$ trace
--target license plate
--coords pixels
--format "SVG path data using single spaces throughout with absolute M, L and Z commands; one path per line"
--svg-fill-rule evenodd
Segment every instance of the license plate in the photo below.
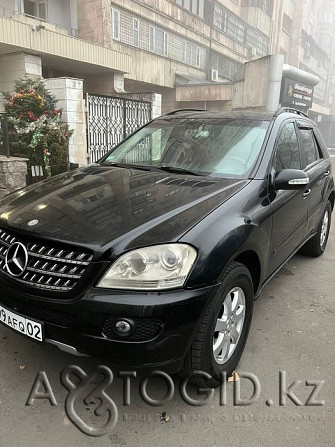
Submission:
M 25 335 L 35 340 L 42 342 L 43 340 L 43 325 L 35 321 L 21 316 L 11 311 L 0 305 L 0 322 L 9 327 L 20 333 Z

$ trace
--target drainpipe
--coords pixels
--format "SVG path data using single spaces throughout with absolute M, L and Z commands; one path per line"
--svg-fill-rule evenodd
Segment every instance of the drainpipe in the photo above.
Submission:
M 284 60 L 284 55 L 278 54 L 276 55 L 272 55 L 270 61 L 269 70 L 268 85 L 268 89 L 266 105 L 266 109 L 265 110 L 269 112 L 273 112 L 277 110 L 279 106 L 281 87 L 283 70 Z

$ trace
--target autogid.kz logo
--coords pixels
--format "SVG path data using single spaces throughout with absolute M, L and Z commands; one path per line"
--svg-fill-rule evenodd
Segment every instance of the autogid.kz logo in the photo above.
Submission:
M 65 402 L 65 408 L 68 418 L 80 431 L 89 436 L 103 436 L 114 428 L 118 420 L 118 408 L 107 392 L 108 388 L 113 382 L 113 373 L 107 366 L 99 365 L 87 375 L 80 367 L 72 365 L 67 367 L 61 372 L 60 379 L 61 383 L 68 393 Z M 286 371 L 279 371 L 279 377 L 277 399 L 266 399 L 263 395 L 265 407 L 285 407 L 289 404 L 298 407 L 324 407 L 325 401 L 320 398 L 320 392 L 325 380 L 298 380 L 288 383 Z M 163 371 L 152 371 L 146 376 L 141 377 L 138 386 L 139 395 L 144 403 L 152 407 L 163 407 L 175 397 L 175 384 L 171 377 Z M 259 379 L 254 374 L 247 372 L 239 372 L 239 374 L 234 373 L 228 380 L 233 382 L 231 389 L 234 407 L 250 406 L 260 401 L 261 393 L 261 385 Z M 227 376 L 223 371 L 217 393 L 211 388 L 197 388 L 197 397 L 194 397 L 194 391 L 188 389 L 189 378 L 181 379 L 178 389 L 182 401 L 192 407 L 204 406 L 212 402 L 216 395 L 220 407 L 226 407 L 229 390 L 227 386 Z M 57 406 L 57 401 L 45 371 L 40 371 L 37 375 L 27 401 L 26 406 L 32 406 L 35 399 L 47 399 L 52 406 Z M 131 381 L 137 377 L 136 371 L 120 371 L 116 376 L 123 381 L 123 386 L 117 388 L 123 390 L 122 398 L 124 407 L 131 407 Z M 153 399 L 148 392 L 148 385 L 151 379 L 159 379 L 166 390 L 165 396 L 160 399 Z M 242 398 L 241 390 L 247 381 L 253 385 L 252 394 Z M 197 371 L 197 375 L 206 380 L 210 379 L 209 373 Z M 300 399 L 296 393 L 305 392 L 305 400 Z M 84 411 L 94 407 L 94 411 L 89 413 Z

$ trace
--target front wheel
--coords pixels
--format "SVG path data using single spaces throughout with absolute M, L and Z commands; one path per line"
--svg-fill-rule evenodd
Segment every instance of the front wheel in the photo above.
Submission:
M 330 202 L 328 201 L 325 209 L 319 224 L 317 232 L 315 236 L 311 239 L 302 247 L 301 252 L 306 255 L 314 257 L 318 257 L 322 255 L 325 250 L 327 243 L 330 229 L 331 219 L 331 214 L 332 210 Z
M 233 261 L 225 271 L 222 277 L 222 282 L 220 286 L 210 299 L 203 314 L 202 320 L 190 349 L 185 358 L 182 375 L 187 377 L 194 385 L 202 387 L 214 387 L 219 386 L 222 372 L 226 372 L 228 376 L 234 371 L 242 354 L 249 332 L 253 311 L 254 293 L 252 280 L 249 270 L 243 265 Z M 204 377 L 201 372 L 207 373 L 211 378 Z

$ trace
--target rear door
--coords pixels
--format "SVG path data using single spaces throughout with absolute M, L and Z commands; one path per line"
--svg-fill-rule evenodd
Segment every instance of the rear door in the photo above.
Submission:
M 322 214 L 324 206 L 324 192 L 325 190 L 327 177 L 330 173 L 330 163 L 329 159 L 324 158 L 321 148 L 318 142 L 313 129 L 314 128 L 313 124 L 306 121 L 298 121 L 298 133 L 303 159 L 303 167 L 309 177 L 310 181 L 306 193 L 309 192 L 308 209 L 307 236 L 308 235 L 315 232 L 319 224 Z

